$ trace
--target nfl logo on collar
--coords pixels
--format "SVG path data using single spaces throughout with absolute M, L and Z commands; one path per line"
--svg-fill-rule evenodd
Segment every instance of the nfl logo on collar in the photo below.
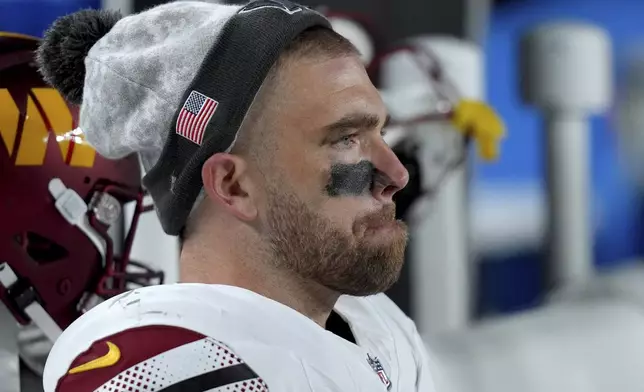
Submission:
M 387 375 L 382 365 L 377 357 L 371 357 L 368 353 L 367 357 L 367 361 L 383 383 L 386 386 L 387 390 L 390 390 L 392 385 L 391 381 Z

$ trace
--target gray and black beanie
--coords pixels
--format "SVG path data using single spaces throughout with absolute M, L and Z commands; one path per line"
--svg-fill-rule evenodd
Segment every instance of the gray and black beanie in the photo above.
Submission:
M 164 231 L 172 236 L 180 233 L 202 189 L 201 170 L 204 162 L 213 154 L 230 150 L 243 120 L 264 79 L 286 45 L 306 29 L 318 26 L 331 29 L 328 20 L 316 11 L 285 0 L 261 0 L 242 5 L 225 5 L 199 1 L 182 1 L 161 5 L 140 13 L 124 17 L 109 11 L 85 10 L 60 18 L 49 28 L 37 53 L 39 66 L 46 80 L 71 102 L 80 105 L 79 127 L 86 136 L 87 141 L 105 158 L 118 159 L 134 153 L 139 153 L 146 173 L 142 182 L 153 198 Z

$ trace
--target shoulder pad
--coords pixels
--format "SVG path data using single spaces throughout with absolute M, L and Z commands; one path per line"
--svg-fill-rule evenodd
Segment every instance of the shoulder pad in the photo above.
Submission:
M 103 391 L 118 392 L 152 392 L 161 390 L 168 392 L 209 390 L 221 387 L 230 387 L 231 391 L 267 392 L 268 388 L 265 383 L 232 349 L 221 342 L 186 329 L 167 326 L 146 326 L 126 330 L 93 342 L 89 349 L 76 356 L 64 375 L 57 380 L 46 380 L 46 391 L 67 392 Z
M 263 392 L 266 385 L 278 390 L 304 392 L 310 390 L 308 378 L 299 357 L 292 354 L 288 346 L 281 341 L 272 341 L 260 323 L 262 306 L 255 296 L 240 290 L 189 284 L 156 286 L 137 289 L 108 300 L 89 311 L 66 329 L 55 344 L 46 363 L 43 379 L 45 392 L 82 392 L 87 391 L 110 392 L 155 392 L 163 385 L 163 392 L 175 391 L 173 384 L 182 385 L 177 391 L 194 391 L 219 390 L 211 385 L 225 385 L 221 390 L 227 392 L 238 391 L 232 387 L 240 384 L 240 392 Z M 186 382 L 199 382 L 193 390 Z

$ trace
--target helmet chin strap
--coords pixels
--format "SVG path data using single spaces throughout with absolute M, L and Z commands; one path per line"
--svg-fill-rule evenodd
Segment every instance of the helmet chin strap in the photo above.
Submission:
M 34 324 L 38 326 L 51 342 L 55 342 L 62 332 L 62 330 L 45 310 L 38 301 L 34 288 L 31 286 L 17 292 L 18 286 L 18 277 L 7 263 L 0 263 L 0 284 L 6 288 L 10 296 L 18 308 L 31 319 Z
M 79 228 L 88 238 L 94 245 L 98 251 L 104 264 L 106 256 L 106 245 L 102 237 L 91 227 L 87 214 L 89 207 L 75 190 L 67 188 L 61 180 L 57 178 L 53 178 L 50 182 L 48 187 L 50 193 L 55 199 L 55 206 L 60 213 L 70 224 Z

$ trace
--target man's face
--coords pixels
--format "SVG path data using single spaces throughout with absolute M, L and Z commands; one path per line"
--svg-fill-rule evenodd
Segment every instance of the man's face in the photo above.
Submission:
M 267 227 L 266 233 L 279 265 L 343 294 L 367 295 L 385 291 L 397 280 L 402 266 L 408 231 L 403 223 L 395 220 L 395 208 L 391 197 L 408 182 L 408 172 L 382 138 L 382 130 L 387 118 L 386 109 L 377 90 L 370 81 L 357 55 L 332 59 L 300 59 L 284 64 L 269 103 L 267 118 L 275 145 L 270 164 L 261 169 L 266 179 L 265 211 L 260 212 Z

